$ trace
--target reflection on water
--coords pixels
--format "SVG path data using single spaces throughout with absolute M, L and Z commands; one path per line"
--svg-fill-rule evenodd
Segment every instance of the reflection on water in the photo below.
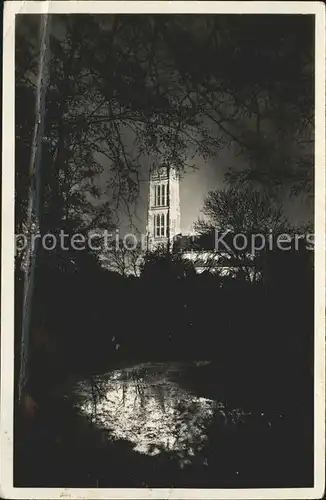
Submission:
M 192 457 L 203 448 L 207 439 L 207 430 L 213 419 L 221 425 L 232 428 L 250 416 L 239 409 L 227 410 L 222 402 L 195 396 L 178 384 L 178 375 L 186 366 L 175 364 L 142 364 L 128 369 L 118 370 L 97 378 L 92 382 L 82 382 L 78 384 L 77 391 L 80 397 L 80 408 L 82 412 L 90 417 L 95 424 L 110 431 L 111 437 L 115 439 L 123 439 L 133 443 L 135 451 L 149 455 L 155 455 L 165 452 L 171 452 L 178 457 L 179 464 L 183 466 L 191 462 Z

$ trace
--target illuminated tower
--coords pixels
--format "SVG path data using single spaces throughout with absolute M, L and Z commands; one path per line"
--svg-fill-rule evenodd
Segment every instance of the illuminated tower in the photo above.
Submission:
M 180 213 L 179 176 L 174 167 L 168 166 L 162 166 L 151 171 L 150 175 L 149 188 L 148 213 L 147 226 L 147 241 L 149 250 L 153 250 L 159 246 L 163 246 L 171 248 L 175 236 L 180 233 Z

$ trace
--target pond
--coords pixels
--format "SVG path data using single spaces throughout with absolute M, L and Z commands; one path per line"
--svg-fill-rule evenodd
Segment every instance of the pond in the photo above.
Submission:
M 264 459 L 271 454 L 267 443 L 272 443 L 272 429 L 278 426 L 285 415 L 280 414 L 272 418 L 262 411 L 249 411 L 239 407 L 229 407 L 227 402 L 217 397 L 203 397 L 187 385 L 188 374 L 202 370 L 211 363 L 205 360 L 191 363 L 148 363 L 138 364 L 95 377 L 92 381 L 87 380 L 79 381 L 75 388 L 75 392 L 78 396 L 78 407 L 80 412 L 88 417 L 98 428 L 103 430 L 110 441 L 127 441 L 136 454 L 154 458 L 160 456 L 173 461 L 180 470 L 194 467 L 204 469 L 214 464 L 214 469 L 218 466 L 224 478 L 228 475 L 248 477 L 248 445 L 254 450 L 256 445 L 256 458 L 251 463 L 252 473 L 257 477 L 258 467 L 265 463 L 265 473 L 270 467 Z M 266 457 L 261 453 L 265 450 Z
M 232 366 L 228 378 L 214 361 L 191 362 L 133 363 L 94 377 L 70 380 L 40 419 L 16 466 L 15 481 L 21 486 L 35 486 L 121 488 L 236 488 L 311 487 L 313 479 L 313 453 L 311 433 L 299 405 L 291 409 L 281 403 L 276 411 L 275 394 L 265 390 L 264 400 L 260 392 L 244 391 L 245 383 L 232 376 Z

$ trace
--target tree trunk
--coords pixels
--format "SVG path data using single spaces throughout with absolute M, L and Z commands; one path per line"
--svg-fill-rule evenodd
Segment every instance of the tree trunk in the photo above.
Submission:
M 41 151 L 44 128 L 45 98 L 46 94 L 48 73 L 49 37 L 49 15 L 44 13 L 41 17 L 40 33 L 41 37 L 38 77 L 36 92 L 35 126 L 31 150 L 29 198 L 27 216 L 27 223 L 30 228 L 34 221 L 38 227 L 41 217 L 41 205 L 40 201 L 41 197 Z M 40 239 L 38 238 L 35 243 L 35 248 L 31 248 L 31 243 L 28 245 L 26 259 L 24 287 L 22 329 L 20 361 L 20 368 L 18 392 L 19 402 L 22 403 L 25 396 L 28 382 L 29 372 L 29 353 L 32 322 L 33 297 L 35 292 L 35 279 L 36 261 L 40 244 Z

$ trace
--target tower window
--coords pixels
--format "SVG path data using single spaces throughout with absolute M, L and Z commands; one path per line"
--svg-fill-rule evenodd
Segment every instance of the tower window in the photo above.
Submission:
M 167 185 L 165 184 L 158 184 L 154 186 L 154 205 L 157 206 L 166 206 L 167 204 Z
M 166 219 L 165 214 L 161 213 L 163 214 L 155 214 L 154 219 L 154 231 L 155 237 L 165 237 L 166 235 Z
M 161 237 L 164 237 L 165 235 L 165 218 L 164 214 L 161 214 Z
M 165 185 L 162 185 L 161 188 L 161 206 L 164 206 L 165 204 Z

